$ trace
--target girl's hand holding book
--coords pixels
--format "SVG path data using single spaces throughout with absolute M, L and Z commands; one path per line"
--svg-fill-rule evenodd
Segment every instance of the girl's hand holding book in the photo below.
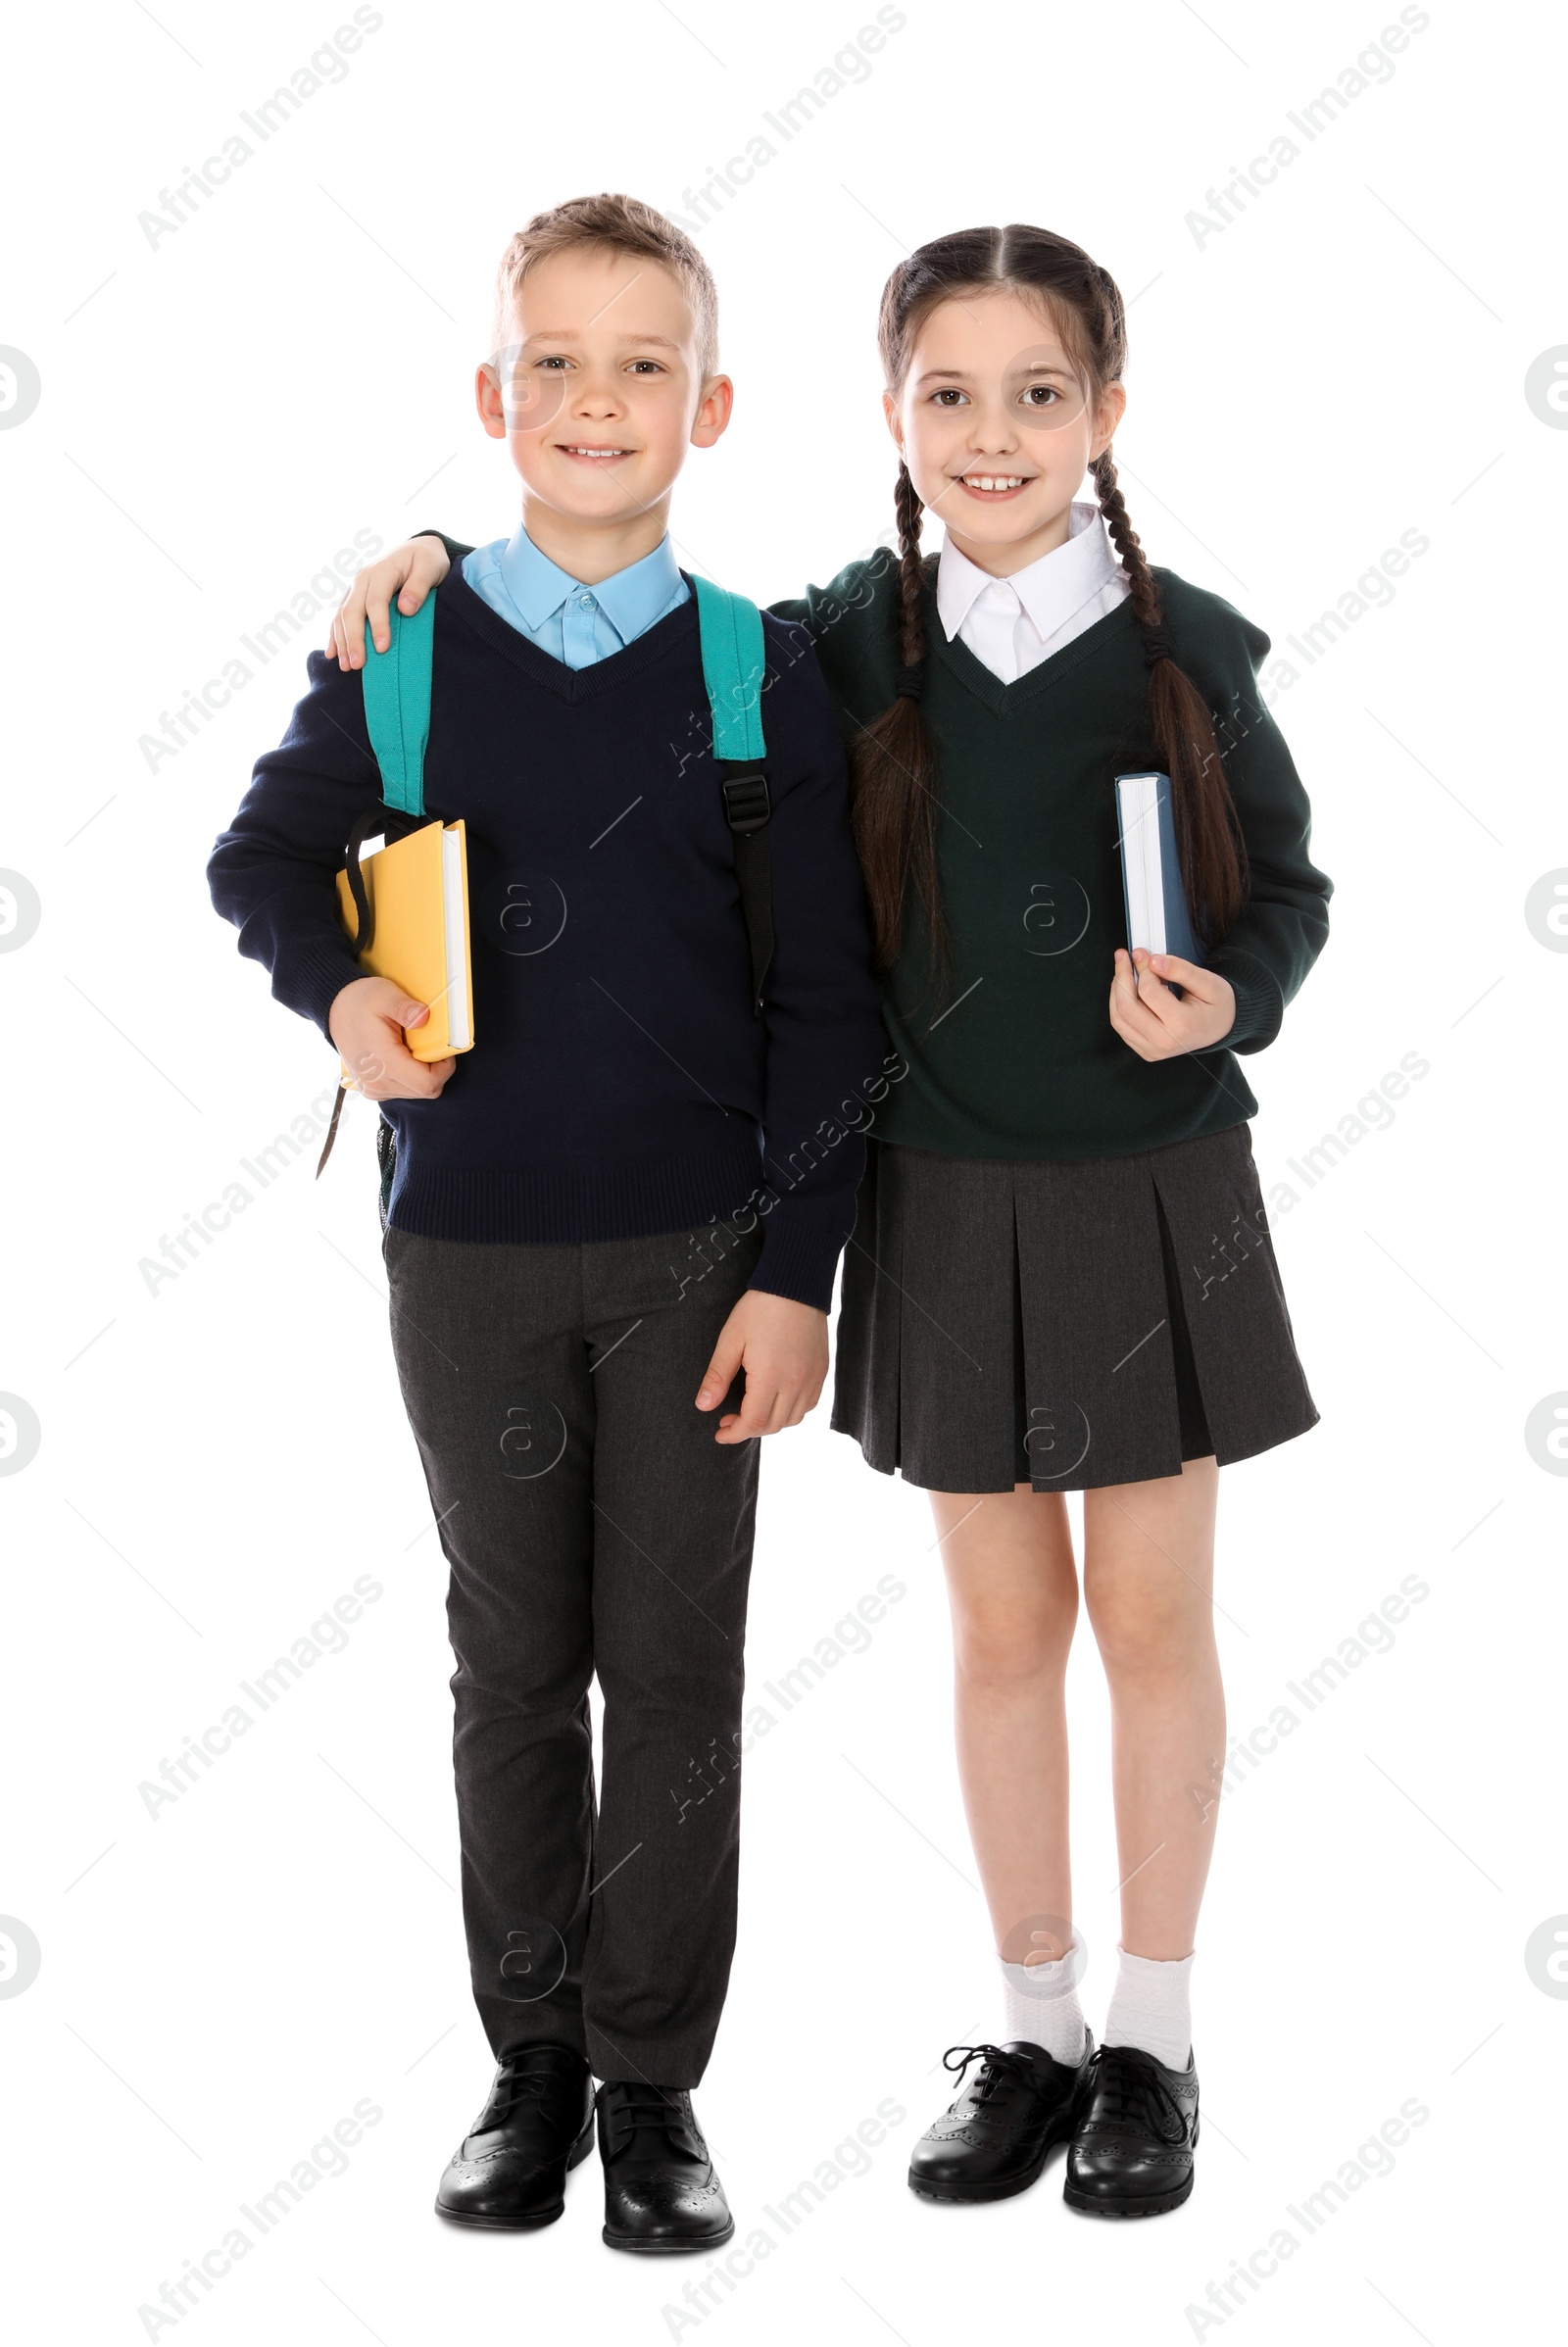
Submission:
M 1109 1002 L 1110 1022 L 1117 1033 L 1145 1061 L 1155 1061 L 1215 1047 L 1231 1031 L 1237 1010 L 1234 991 L 1225 978 L 1177 956 L 1152 953 L 1140 947 L 1131 954 L 1117 948 Z

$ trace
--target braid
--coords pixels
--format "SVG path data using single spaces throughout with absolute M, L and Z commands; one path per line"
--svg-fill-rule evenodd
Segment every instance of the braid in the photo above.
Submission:
M 946 931 L 936 868 L 935 788 L 937 765 L 934 742 L 919 706 L 927 654 L 919 537 L 923 506 L 906 465 L 901 464 L 894 497 L 900 546 L 898 637 L 900 665 L 892 704 L 858 733 L 852 755 L 852 816 L 855 836 L 870 902 L 877 962 L 887 968 L 898 956 L 903 942 L 906 905 L 911 896 L 924 914 L 930 946 L 931 978 L 938 979 L 946 964 Z
M 1102 518 L 1129 583 L 1129 598 L 1141 630 L 1159 628 L 1162 612 L 1158 589 L 1137 534 L 1132 526 L 1108 447 L 1094 463 L 1091 468 Z
M 921 520 L 924 509 L 906 464 L 901 461 L 895 491 L 895 510 L 900 542 L 901 636 L 901 691 L 906 691 L 906 680 L 912 680 L 915 689 L 906 697 L 918 699 L 918 672 L 925 657 L 925 642 L 920 562 Z
M 1176 662 L 1159 588 L 1127 512 L 1108 447 L 1091 465 L 1102 515 L 1128 583 L 1129 598 L 1144 643 L 1149 716 L 1161 760 L 1170 778 L 1179 858 L 1198 933 L 1212 946 L 1220 941 L 1239 913 L 1246 890 L 1245 850 L 1209 709 L 1200 692 Z

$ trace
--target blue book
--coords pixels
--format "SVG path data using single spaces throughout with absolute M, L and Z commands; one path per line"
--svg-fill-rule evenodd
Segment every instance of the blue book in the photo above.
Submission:
M 1153 953 L 1170 953 L 1202 967 L 1204 957 L 1195 936 L 1179 864 L 1169 778 L 1162 773 L 1136 773 L 1116 777 L 1119 837 L 1129 951 L 1141 947 Z

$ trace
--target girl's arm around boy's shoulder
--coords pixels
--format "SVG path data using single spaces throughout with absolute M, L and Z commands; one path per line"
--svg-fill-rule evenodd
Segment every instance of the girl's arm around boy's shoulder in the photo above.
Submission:
M 281 744 L 256 760 L 252 782 L 228 828 L 219 837 L 206 869 L 214 905 L 239 932 L 239 951 L 269 968 L 273 996 L 327 1034 L 330 1003 L 345 985 L 362 976 L 339 916 L 336 880 L 355 820 L 380 798 L 380 778 L 365 723 L 362 677 L 343 673 L 328 656 L 316 652 L 308 660 L 309 691 L 295 707 Z
M 1242 1053 L 1260 1050 L 1276 1038 L 1287 1006 L 1326 943 L 1332 882 L 1310 859 L 1310 803 L 1286 743 L 1263 697 L 1258 675 L 1270 650 L 1270 639 L 1223 598 L 1158 569 L 1165 613 L 1178 663 L 1202 693 L 1209 706 L 1248 856 L 1250 889 L 1242 913 L 1212 962 L 1237 992 L 1237 1017 L 1226 1046 Z
M 809 633 L 843 732 L 853 739 L 857 721 L 862 725 L 881 712 L 892 699 L 897 670 L 901 604 L 898 555 L 880 544 L 845 566 L 826 587 L 808 585 L 803 597 L 786 599 L 769 608 L 779 618 L 799 624 Z

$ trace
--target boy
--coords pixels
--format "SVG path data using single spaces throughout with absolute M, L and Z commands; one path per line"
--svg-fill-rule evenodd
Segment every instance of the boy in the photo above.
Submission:
M 690 2104 L 715 2034 L 734 1944 L 742 1651 L 760 1437 L 797 1423 L 816 1401 L 827 1367 L 826 1316 L 883 1054 L 839 735 L 804 630 L 764 620 L 773 947 L 760 1016 L 703 681 L 696 601 L 666 536 L 670 494 L 688 446 L 711 447 L 728 423 L 733 387 L 716 368 L 714 285 L 695 246 L 644 204 L 601 195 L 545 212 L 514 239 L 500 266 L 495 358 L 477 371 L 478 414 L 522 476 L 522 526 L 466 559 L 438 593 L 425 789 L 429 815 L 467 824 L 476 1047 L 424 1066 L 403 1040 L 428 1013 L 388 979 L 362 976 L 337 914 L 334 879 L 353 823 L 379 795 L 357 676 L 315 655 L 309 691 L 211 857 L 212 897 L 284 1002 L 320 1026 L 396 1136 L 384 1243 L 399 1375 L 447 1555 L 464 1906 L 475 2000 L 499 2065 L 488 2102 L 442 2177 L 436 2208 L 456 2223 L 524 2229 L 561 2216 L 566 2169 L 587 2153 L 596 2106 L 610 2245 L 638 2252 L 710 2249 L 734 2225 Z M 596 1671 L 604 1698 L 603 1781 L 596 1815 L 587 1688 Z M 717 1754 L 723 1788 L 692 1803 L 693 1761 Z

